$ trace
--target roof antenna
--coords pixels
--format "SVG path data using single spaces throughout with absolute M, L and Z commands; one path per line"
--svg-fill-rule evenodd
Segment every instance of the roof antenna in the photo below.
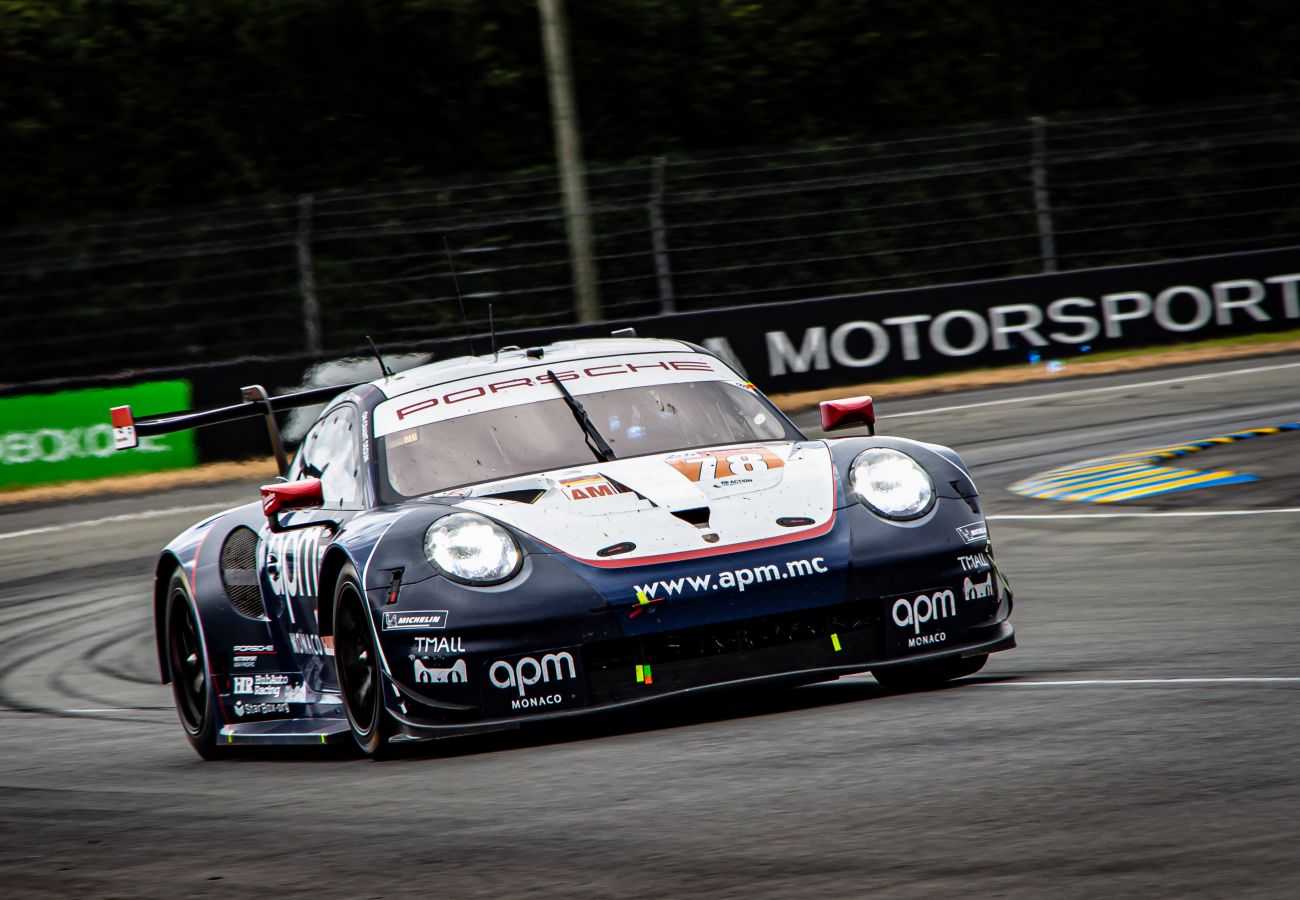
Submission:
M 459 304 L 466 335 L 466 339 L 471 355 L 477 356 L 471 337 L 470 325 L 466 312 L 462 295 L 459 287 L 452 256 L 446 236 L 444 234 L 444 247 L 451 275 Z
M 385 361 L 370 335 L 367 333 L 366 338 L 375 357 L 379 363 L 384 377 L 392 377 L 394 373 Z
M 493 306 L 490 302 L 488 306 L 490 333 L 492 351 L 494 358 L 494 362 L 499 361 L 499 353 L 497 348 L 493 314 Z

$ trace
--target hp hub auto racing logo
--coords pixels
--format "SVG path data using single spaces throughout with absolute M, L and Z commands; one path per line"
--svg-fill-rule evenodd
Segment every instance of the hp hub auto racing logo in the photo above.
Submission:
M 906 639 L 906 648 L 917 648 L 942 643 L 947 640 L 947 634 L 941 630 L 922 634 L 923 627 L 956 617 L 957 611 L 954 591 L 945 589 L 911 598 L 903 597 L 894 601 L 891 612 L 892 622 L 905 632 L 911 629 L 912 635 Z
M 488 678 L 493 687 L 508 694 L 498 696 L 509 697 L 508 710 L 515 711 L 570 705 L 569 700 L 580 700 L 585 685 L 578 673 L 578 664 L 573 654 L 567 651 L 546 652 L 539 657 L 527 656 L 517 659 L 493 661 L 488 670 Z

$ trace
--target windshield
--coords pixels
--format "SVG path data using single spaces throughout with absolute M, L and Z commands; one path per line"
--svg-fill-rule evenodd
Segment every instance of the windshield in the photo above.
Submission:
M 559 392 L 553 399 L 491 410 L 391 433 L 380 440 L 390 485 L 399 495 L 410 497 L 457 486 L 598 461 L 584 432 Z M 798 440 L 802 437 L 756 391 L 723 381 L 700 381 L 588 393 L 579 398 L 594 424 L 618 458 L 705 446 L 769 440 Z

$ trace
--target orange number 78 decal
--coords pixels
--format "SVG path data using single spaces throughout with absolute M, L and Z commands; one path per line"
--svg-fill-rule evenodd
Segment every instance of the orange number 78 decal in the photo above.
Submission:
M 692 482 L 707 481 L 762 472 L 783 467 L 784 461 L 765 446 L 748 448 L 701 451 L 693 452 L 666 460 L 669 464 Z

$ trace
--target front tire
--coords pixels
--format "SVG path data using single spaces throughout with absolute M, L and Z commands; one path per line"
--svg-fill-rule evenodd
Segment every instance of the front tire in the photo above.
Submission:
M 354 739 L 363 753 L 373 758 L 384 758 L 392 754 L 389 740 L 396 732 L 395 723 L 385 707 L 383 695 L 383 679 L 369 610 L 355 568 L 349 563 L 340 574 L 334 593 L 334 640 L 335 662 L 346 713 Z
M 955 679 L 974 674 L 981 670 L 988 660 L 988 653 L 975 656 L 955 659 L 947 659 L 872 670 L 871 674 L 882 687 L 893 692 L 908 692 L 932 689 Z
M 169 678 L 178 715 L 187 738 L 198 755 L 206 761 L 225 757 L 229 752 L 217 742 L 218 717 L 216 691 L 213 685 L 200 631 L 195 604 L 183 575 L 178 569 L 172 575 L 168 586 L 165 626 Z

